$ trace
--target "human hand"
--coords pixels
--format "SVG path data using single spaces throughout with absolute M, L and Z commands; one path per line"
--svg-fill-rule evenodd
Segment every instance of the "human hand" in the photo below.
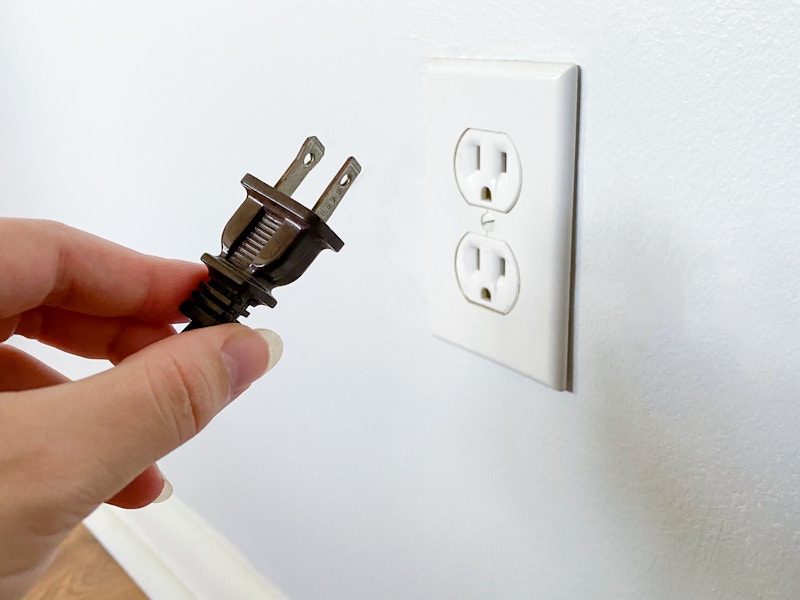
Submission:
M 184 320 L 176 308 L 207 274 L 204 266 L 145 256 L 59 224 L 40 221 L 0 219 L 0 342 L 17 333 L 81 356 L 110 359 L 115 368 L 74 383 L 26 353 L 0 343 L 0 599 L 19 597 L 40 577 L 59 542 L 103 501 L 131 508 L 147 505 L 163 492 L 166 484 L 154 462 L 198 433 L 221 409 L 276 363 L 283 349 L 279 336 L 269 331 L 256 332 L 238 324 L 210 327 L 175 336 L 171 324 Z

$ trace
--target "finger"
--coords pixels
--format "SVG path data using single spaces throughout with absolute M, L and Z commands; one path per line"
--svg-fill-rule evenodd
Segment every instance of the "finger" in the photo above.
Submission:
M 21 313 L 40 305 L 56 306 L 83 313 L 104 316 L 132 316 L 147 320 L 176 322 L 182 318 L 177 307 L 208 273 L 203 265 L 150 257 L 58 223 L 32 220 L 0 219 L 0 239 L 4 239 L 4 250 L 0 255 L 0 270 L 6 280 L 15 284 L 0 288 L 0 319 Z
M 153 464 L 106 502 L 122 508 L 131 509 L 140 508 L 155 502 L 160 502 L 167 499 L 172 494 L 172 486 L 164 477 L 157 465 Z
M 150 465 L 195 435 L 224 407 L 276 362 L 281 352 L 281 340 L 272 332 L 259 333 L 236 323 L 198 330 L 167 338 L 130 357 L 111 370 L 77 382 L 20 394 L 36 395 L 36 414 L 30 416 L 30 427 L 45 431 L 48 468 L 47 493 L 52 495 L 54 488 L 62 496 L 83 504 L 86 511 L 117 493 Z
M 45 387 L 67 382 L 68 378 L 21 350 L 7 345 L 3 344 L 0 347 L 0 392 L 28 390 Z
M 3 344 L 0 348 L 0 391 L 15 391 L 39 388 L 67 382 L 68 378 L 19 349 Z M 172 487 L 154 463 L 106 502 L 124 508 L 139 508 L 171 496 Z
M 107 358 L 116 364 L 126 357 L 149 345 L 174 334 L 175 330 L 168 324 L 147 323 L 130 317 L 109 318 L 92 316 L 52 307 L 39 307 L 22 314 L 16 328 L 16 333 L 74 354 L 89 358 Z

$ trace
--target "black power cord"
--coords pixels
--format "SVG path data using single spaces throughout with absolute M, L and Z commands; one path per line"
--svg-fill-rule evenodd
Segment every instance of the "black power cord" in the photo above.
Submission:
M 209 268 L 209 279 L 199 285 L 179 309 L 191 321 L 184 331 L 218 324 L 234 322 L 241 316 L 248 316 L 250 307 L 261 304 L 274 307 L 277 302 L 272 295 L 273 288 L 293 282 L 302 275 L 320 252 L 325 249 L 340 250 L 345 243 L 330 229 L 326 222 L 362 169 L 354 157 L 349 157 L 311 211 L 290 197 L 323 156 L 325 148 L 316 137 L 310 137 L 304 143 L 296 157 L 274 187 L 247 173 L 242 181 L 248 196 L 225 226 L 222 235 L 222 253 L 217 256 L 203 253 L 202 260 Z

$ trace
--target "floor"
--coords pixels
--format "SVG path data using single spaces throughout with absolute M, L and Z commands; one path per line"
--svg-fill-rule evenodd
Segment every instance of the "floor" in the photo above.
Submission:
M 63 543 L 53 563 L 44 578 L 22 600 L 148 600 L 143 593 L 84 526 L 80 526 Z

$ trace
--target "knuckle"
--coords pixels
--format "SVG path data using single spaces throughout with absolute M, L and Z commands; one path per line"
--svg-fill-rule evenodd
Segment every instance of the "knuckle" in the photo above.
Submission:
M 221 365 L 210 372 L 192 361 L 184 360 L 170 353 L 156 361 L 148 361 L 146 371 L 148 375 L 148 384 L 151 397 L 156 403 L 162 419 L 173 431 L 177 444 L 183 444 L 199 432 L 213 417 L 222 405 L 222 401 L 229 393 L 229 389 L 222 383 L 225 379 L 220 371 Z

